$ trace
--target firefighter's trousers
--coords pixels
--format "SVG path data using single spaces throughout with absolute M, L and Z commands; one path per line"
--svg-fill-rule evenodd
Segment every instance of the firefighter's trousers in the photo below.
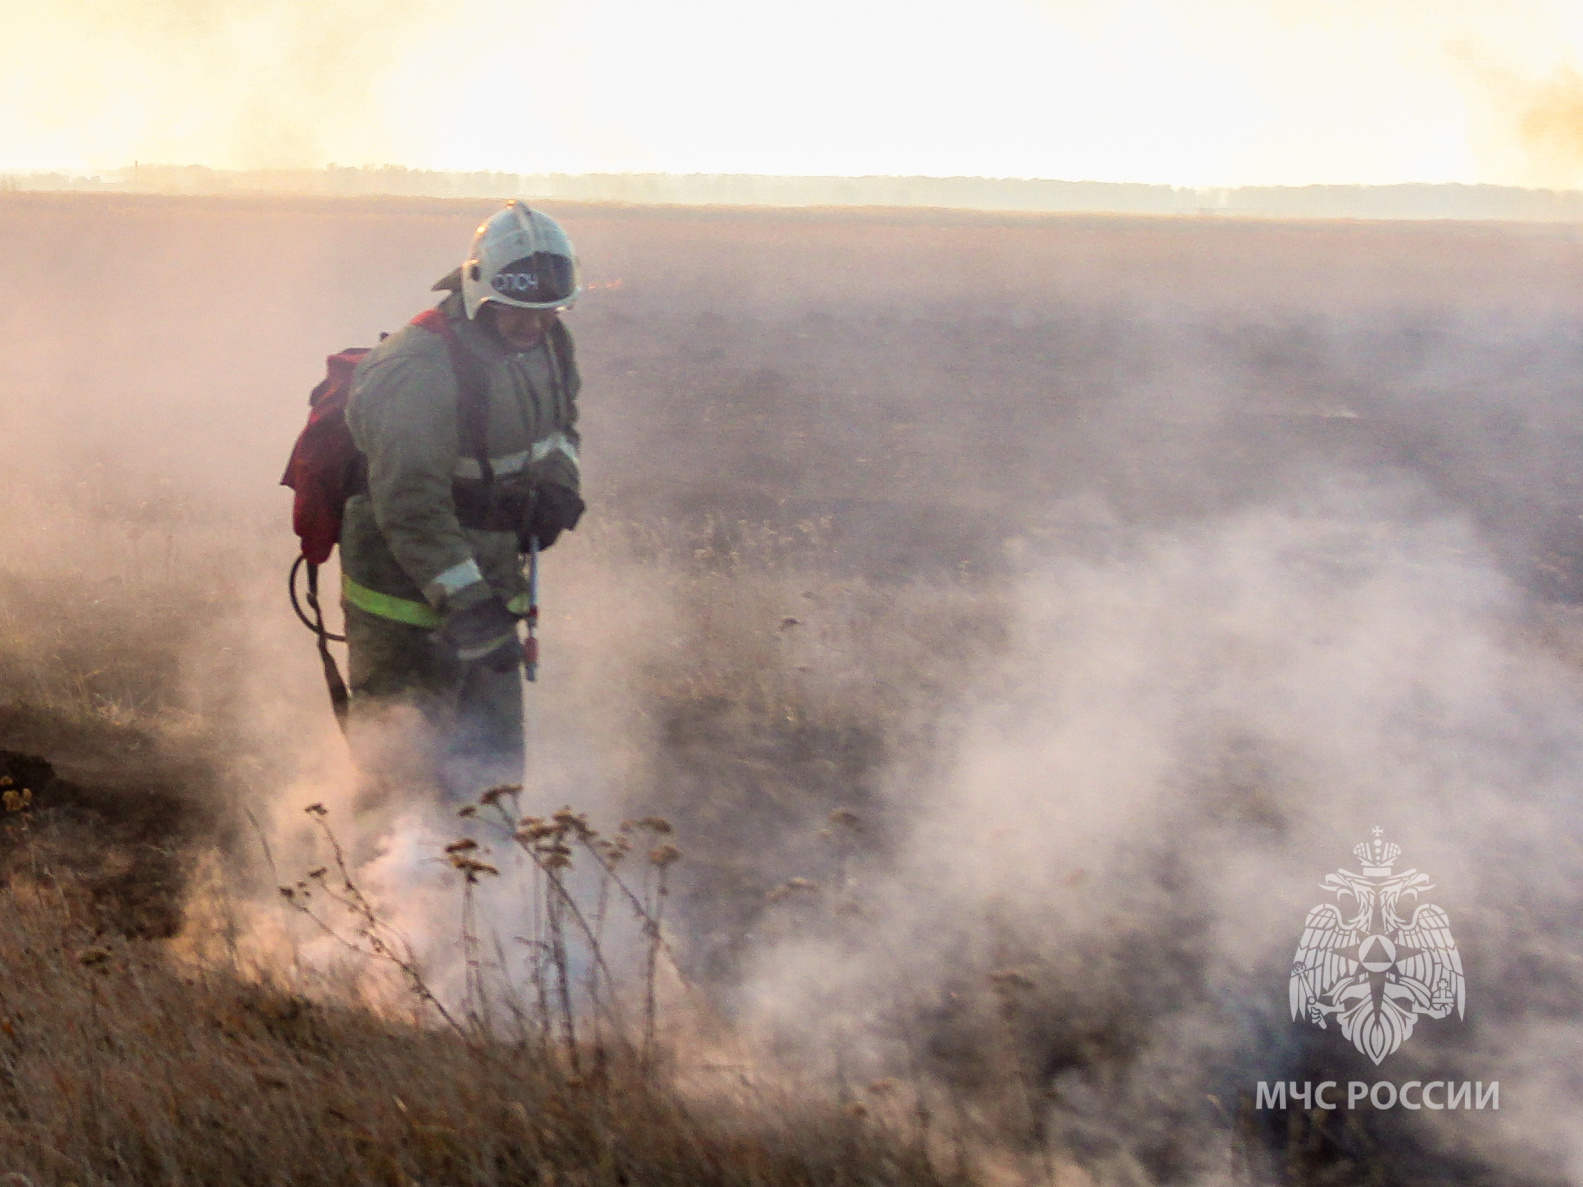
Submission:
M 343 603 L 349 652 L 353 747 L 363 785 L 361 796 L 424 794 L 434 789 L 454 803 L 470 802 L 486 789 L 503 783 L 522 784 L 524 776 L 523 698 L 520 668 L 504 673 L 461 661 L 450 647 L 429 630 L 378 616 Z

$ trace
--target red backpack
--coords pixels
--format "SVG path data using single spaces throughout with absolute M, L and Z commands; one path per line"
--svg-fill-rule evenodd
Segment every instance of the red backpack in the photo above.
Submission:
M 327 374 L 311 392 L 309 419 L 294 445 L 281 484 L 294 490 L 293 527 L 300 539 L 302 557 L 309 566 L 325 563 L 339 539 L 343 510 L 352 490 L 359 455 L 345 420 L 354 369 L 371 348 L 353 347 L 327 357 Z M 417 315 L 411 324 L 442 337 L 447 345 L 462 395 L 463 419 L 469 426 L 476 420 L 477 395 L 481 394 L 461 344 L 447 317 L 436 306 Z
M 301 621 L 315 632 L 333 707 L 344 730 L 351 698 L 326 644 L 345 640 L 325 629 L 318 593 L 318 569 L 329 557 L 339 539 L 345 502 L 353 492 L 361 457 L 345 420 L 355 368 L 371 349 L 352 347 L 327 357 L 326 375 L 311 392 L 309 419 L 296 441 L 280 483 L 294 490 L 293 525 L 302 549 L 289 574 L 290 603 Z M 479 459 L 486 483 L 491 477 L 483 434 L 487 418 L 487 393 L 446 315 L 436 306 L 416 315 L 411 324 L 444 339 L 457 377 L 463 435 Z M 305 565 L 307 572 L 306 604 L 314 617 L 308 618 L 297 595 L 297 573 Z
M 339 537 L 344 504 L 350 492 L 352 472 L 359 456 L 345 419 L 353 372 L 358 362 L 370 352 L 370 348 L 355 347 L 327 356 L 327 375 L 311 390 L 309 420 L 296 440 L 281 483 L 294 491 L 292 527 L 300 539 L 302 556 L 315 567 L 327 561 Z

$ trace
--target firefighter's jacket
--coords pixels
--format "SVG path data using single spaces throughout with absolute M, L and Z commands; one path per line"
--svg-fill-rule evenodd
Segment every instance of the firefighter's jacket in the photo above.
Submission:
M 356 366 L 346 418 L 354 441 L 366 459 L 366 487 L 346 502 L 340 543 L 344 601 L 381 617 L 429 629 L 441 625 L 447 612 L 466 609 L 497 593 L 516 611 L 526 610 L 526 585 L 521 571 L 518 532 L 534 489 L 549 482 L 579 489 L 576 399 L 580 385 L 569 334 L 558 322 L 535 349 L 515 355 L 464 313 L 460 296 L 452 293 L 439 307 L 449 320 L 487 390 L 486 451 L 494 478 L 486 484 L 479 460 L 471 454 L 459 411 L 459 382 L 444 338 L 411 324 L 389 336 Z

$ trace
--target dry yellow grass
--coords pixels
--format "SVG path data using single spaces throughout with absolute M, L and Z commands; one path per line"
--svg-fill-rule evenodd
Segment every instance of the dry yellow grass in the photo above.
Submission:
M 16 879 L 0 901 L 0 1172 L 10 1182 L 100 1184 L 696 1184 L 939 1183 L 914 1150 L 851 1115 L 744 1098 L 734 1110 L 714 1099 L 708 1109 L 691 1108 L 678 1093 L 615 1057 L 574 1074 L 535 1048 L 391 1020 L 355 1008 L 306 999 L 267 982 L 249 982 L 231 971 L 183 967 L 159 945 L 96 935 L 85 923 L 84 906 L 69 881 Z
M 104 906 L 67 853 L 88 847 L 42 801 L 31 832 L 9 838 L 11 883 L 0 900 L 0 1171 L 41 1183 L 763 1183 L 928 1183 L 948 1180 L 941 1148 L 930 1162 L 903 1109 L 860 1106 L 823 1089 L 785 1096 L 771 1073 L 749 1080 L 713 1072 L 681 1090 L 665 1078 L 677 1065 L 663 1054 L 675 1036 L 642 985 L 627 986 L 629 1036 L 591 1047 L 593 1002 L 574 1004 L 580 1044 L 574 1071 L 558 1019 L 550 1049 L 533 1036 L 489 1037 L 467 1022 L 450 1030 L 415 996 L 382 1010 L 323 986 L 304 997 L 284 970 L 240 969 L 189 936 L 176 942 L 129 940 L 106 931 Z M 625 685 L 625 700 L 684 732 L 703 717 L 715 719 L 706 749 L 734 763 L 737 755 L 798 744 L 795 739 L 901 728 L 920 691 L 948 678 L 934 628 L 965 612 L 969 590 L 889 590 L 810 562 L 808 540 L 783 547 L 765 530 L 751 529 L 726 553 L 647 551 L 631 533 L 616 530 L 565 563 L 570 588 L 646 590 L 665 630 L 642 648 L 631 644 L 654 620 L 638 615 L 623 628 L 619 604 L 608 606 L 592 638 L 568 622 L 552 639 L 575 663 L 560 694 L 591 699 Z M 255 739 L 236 739 L 228 713 L 181 712 L 179 691 L 161 677 L 145 683 L 150 700 L 125 722 L 105 708 L 126 696 L 92 666 L 99 643 L 151 657 L 145 672 L 174 667 L 169 654 L 188 647 L 178 591 L 158 573 L 119 583 L 120 603 L 46 605 L 18 619 L 12 662 L 40 665 L 20 735 L 56 720 L 76 745 L 102 727 L 104 756 L 123 755 L 139 730 L 225 761 L 185 790 L 212 805 Z M 205 834 L 160 842 L 200 855 L 219 840 L 233 893 L 248 894 L 251 841 L 245 826 L 223 838 Z M 688 834 L 684 880 L 725 853 L 734 841 Z M 676 859 L 668 837 L 636 831 L 635 861 L 663 869 Z M 746 808 L 741 784 L 726 779 L 695 807 L 704 814 Z M 640 801 L 666 778 L 658 769 L 634 788 Z M 875 669 L 900 675 L 906 687 L 876 684 Z M 757 912 L 758 888 L 746 887 L 748 913 Z M 566 915 L 559 924 L 575 944 L 576 922 Z M 122 626 L 129 596 L 134 635 Z M 20 585 L 8 603 L 25 607 Z

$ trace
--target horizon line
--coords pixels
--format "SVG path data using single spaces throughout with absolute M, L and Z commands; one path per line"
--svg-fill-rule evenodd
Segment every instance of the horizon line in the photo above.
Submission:
M 1178 182 L 959 173 L 783 173 L 693 170 L 560 170 L 450 169 L 392 163 L 345 165 L 333 161 L 323 165 L 224 167 L 200 164 L 135 160 L 120 166 L 78 168 L 0 168 L 0 180 L 11 181 L 57 178 L 73 180 L 107 179 L 117 175 L 135 177 L 144 172 L 206 173 L 224 177 L 247 177 L 260 175 L 399 174 L 455 178 L 602 180 L 610 179 L 725 180 L 758 180 L 801 182 L 975 182 L 989 184 L 1142 187 L 1201 193 L 1243 190 L 1448 188 L 1498 190 L 1532 194 L 1583 195 L 1583 188 L 1453 180 L 1402 180 L 1383 182 L 1346 181 L 1183 183 Z
M 655 206 L 792 208 L 921 208 L 1001 214 L 1117 214 L 1246 218 L 1583 223 L 1583 191 L 1462 182 L 1334 183 L 1184 186 L 1161 182 L 1072 181 L 1052 178 L 993 178 L 969 176 L 622 172 L 606 173 L 527 173 L 422 169 L 398 165 L 231 169 L 135 162 L 131 166 L 81 173 L 68 171 L 0 172 L 0 192 L 58 193 L 85 192 L 187 196 L 397 197 L 439 199 L 519 199 Z

